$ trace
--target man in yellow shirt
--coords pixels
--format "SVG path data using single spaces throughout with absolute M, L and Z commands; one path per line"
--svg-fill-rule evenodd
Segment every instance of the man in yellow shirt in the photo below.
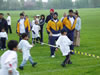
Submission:
M 58 13 L 56 11 L 53 16 L 53 19 L 49 21 L 47 27 L 47 31 L 49 35 L 49 42 L 51 45 L 55 45 L 55 41 L 57 40 L 60 35 L 60 31 L 62 30 L 63 26 L 61 21 L 59 20 L 58 19 Z M 51 53 L 51 57 L 54 58 L 55 56 L 55 48 L 54 47 L 50 47 Z
M 73 12 L 74 14 L 73 10 L 69 10 L 69 15 L 68 16 L 64 18 L 62 22 L 64 27 L 67 31 L 68 34 L 67 35 L 70 40 L 74 42 L 74 33 L 76 22 L 76 17 L 75 19 Z M 74 45 L 70 45 L 70 49 L 71 51 L 74 50 Z M 74 52 L 71 52 L 71 54 L 74 54 Z

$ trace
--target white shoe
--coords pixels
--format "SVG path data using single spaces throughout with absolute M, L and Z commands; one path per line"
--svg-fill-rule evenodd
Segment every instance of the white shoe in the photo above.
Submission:
M 44 43 L 41 43 L 41 45 L 44 45 Z
M 51 58 L 55 58 L 55 55 L 52 55 Z
M 4 50 L 2 49 L 1 49 L 2 51 Z
M 6 48 L 3 49 L 6 50 Z

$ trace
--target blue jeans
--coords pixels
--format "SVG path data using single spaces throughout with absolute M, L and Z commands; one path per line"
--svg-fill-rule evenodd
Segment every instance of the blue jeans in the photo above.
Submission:
M 27 60 L 23 60 L 20 66 L 23 67 L 27 62 Z M 30 56 L 28 60 L 29 60 L 32 65 L 34 63 L 31 56 Z

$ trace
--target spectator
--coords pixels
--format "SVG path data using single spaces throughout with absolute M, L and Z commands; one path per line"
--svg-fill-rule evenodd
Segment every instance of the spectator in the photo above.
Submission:
M 80 47 L 80 36 L 81 24 L 81 19 L 78 13 L 78 10 L 75 14 L 77 21 L 76 23 L 74 36 L 75 37 L 74 40 L 74 45 L 78 47 L 79 45 Z
M 50 13 L 47 17 L 46 19 L 46 23 L 50 22 L 48 21 L 52 19 L 53 19 L 54 9 L 50 9 Z
M 40 40 L 42 46 L 43 44 L 43 27 L 45 23 L 45 15 L 41 15 L 41 17 L 39 21 L 40 25 Z
M 7 13 L 7 16 L 9 17 L 7 17 L 8 29 L 10 32 L 11 35 L 12 33 L 11 22 L 11 17 L 9 13 Z

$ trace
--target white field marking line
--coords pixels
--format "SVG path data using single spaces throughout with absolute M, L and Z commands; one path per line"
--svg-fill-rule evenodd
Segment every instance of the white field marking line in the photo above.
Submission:
M 57 61 L 53 62 L 47 62 L 37 63 L 41 65 L 42 64 L 53 64 L 61 62 L 62 64 L 62 61 Z M 81 59 L 77 61 L 83 61 L 84 60 L 85 61 L 90 59 L 94 59 L 92 58 L 84 58 L 86 59 Z M 27 64 L 24 66 L 28 66 L 32 64 Z M 78 60 L 74 60 L 72 61 L 76 61 Z
M 31 72 L 31 74 L 38 74 L 50 72 L 55 72 L 59 71 L 59 72 L 68 70 L 66 69 L 68 68 L 63 68 L 65 69 L 55 69 L 42 71 L 36 72 Z M 100 64 L 96 64 L 98 65 L 93 65 L 81 67 L 76 67 L 72 68 L 74 67 L 70 68 L 69 69 L 73 69 L 73 70 L 86 68 L 92 68 L 100 66 Z M 29 73 L 25 73 L 24 75 L 29 75 Z

